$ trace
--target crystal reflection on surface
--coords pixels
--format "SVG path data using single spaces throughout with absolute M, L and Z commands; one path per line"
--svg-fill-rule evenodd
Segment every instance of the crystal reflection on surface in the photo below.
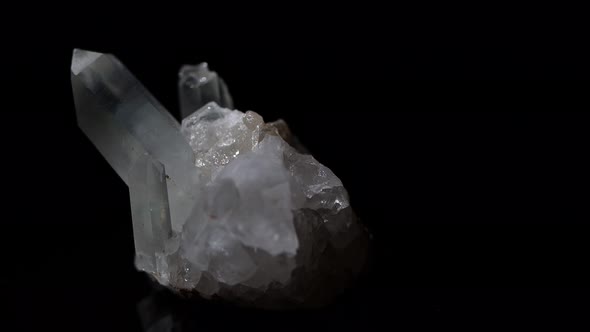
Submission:
M 177 296 L 168 290 L 162 287 L 155 286 L 149 295 L 140 300 L 137 304 L 138 314 L 143 331 L 150 332 L 179 331 L 204 331 L 208 330 L 225 331 L 240 329 L 262 331 L 294 331 L 304 329 L 303 322 L 317 316 L 317 312 L 293 310 L 289 311 L 272 311 L 237 307 L 232 305 L 201 299 L 184 299 Z
M 137 307 L 138 312 L 142 328 L 145 331 L 155 332 L 160 331 L 172 331 L 179 330 L 175 318 L 174 311 L 171 306 L 172 302 L 171 295 L 163 289 L 154 289 L 150 294 L 138 302 Z
M 152 289 L 149 294 L 137 302 L 137 309 L 142 329 L 147 332 L 180 331 L 226 331 L 245 330 L 268 331 L 299 331 L 308 329 L 312 326 L 316 328 L 334 328 L 334 325 L 343 326 L 347 330 L 360 328 L 367 323 L 367 316 L 368 312 L 346 300 L 320 309 L 267 310 L 239 307 L 234 305 L 203 299 L 183 299 L 162 286 L 153 285 Z

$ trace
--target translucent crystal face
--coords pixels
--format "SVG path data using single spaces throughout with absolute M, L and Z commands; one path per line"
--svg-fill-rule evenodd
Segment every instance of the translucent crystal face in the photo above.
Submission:
M 181 117 L 185 118 L 207 103 L 213 101 L 222 107 L 233 108 L 233 102 L 228 90 L 222 78 L 218 76 L 215 72 L 209 70 L 207 63 L 202 63 L 198 65 L 185 65 L 180 69 L 178 86 L 179 90 L 179 96 L 181 107 Z
M 329 192 L 325 190 L 337 187 L 342 188 L 342 184 L 333 173 L 310 156 L 299 154 L 278 135 L 261 135 L 261 130 L 265 124 L 261 116 L 253 112 L 244 113 L 221 108 L 214 103 L 210 103 L 183 120 L 181 130 L 195 152 L 195 165 L 201 172 L 204 189 L 204 204 L 197 205 L 187 222 L 182 234 L 181 248 L 187 249 L 180 255 L 200 271 L 207 271 L 210 261 L 224 254 L 225 260 L 233 263 L 226 266 L 231 270 L 215 269 L 214 275 L 228 283 L 247 282 L 259 268 L 244 250 L 251 249 L 254 256 L 258 250 L 272 256 L 285 255 L 286 259 L 294 258 L 299 245 L 294 223 L 293 211 L 314 205 L 318 201 L 340 201 L 340 205 L 322 206 L 335 213 L 348 205 L 345 191 Z M 284 279 L 272 274 L 288 275 L 291 271 L 275 271 L 264 267 L 264 272 L 270 281 Z
M 195 153 L 195 165 L 202 170 L 215 173 L 234 159 L 242 152 L 249 151 L 259 142 L 260 129 L 264 123 L 261 116 L 253 112 L 244 113 L 222 108 L 211 102 L 182 121 L 181 129 Z
M 259 306 L 268 306 L 272 303 L 301 303 L 310 298 L 326 298 L 358 272 L 364 257 L 364 234 L 350 208 L 346 191 L 334 173 L 298 146 L 295 139 L 284 122 L 265 123 L 260 115 L 251 111 L 244 113 L 217 105 L 231 105 L 231 98 L 223 81 L 205 65 L 182 67 L 179 84 L 182 113 L 187 115 L 179 125 L 117 59 L 110 55 L 76 50 L 72 64 L 72 81 L 79 125 L 130 188 L 137 268 L 150 274 L 162 284 L 177 290 L 196 292 L 206 297 L 214 295 Z

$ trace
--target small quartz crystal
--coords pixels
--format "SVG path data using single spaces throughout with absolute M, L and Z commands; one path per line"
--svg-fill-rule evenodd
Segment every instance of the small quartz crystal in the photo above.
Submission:
M 179 76 L 179 90 L 183 120 L 179 124 L 114 56 L 75 49 L 71 69 L 73 91 L 79 125 L 123 180 L 129 186 L 137 268 L 151 275 L 161 284 L 182 294 L 196 294 L 208 298 L 219 298 L 251 306 L 274 308 L 322 305 L 350 285 L 363 267 L 367 249 L 367 234 L 351 209 L 347 192 L 339 178 L 307 152 L 282 120 L 268 123 L 257 112 L 233 110 L 231 97 L 224 81 L 205 64 L 182 67 Z

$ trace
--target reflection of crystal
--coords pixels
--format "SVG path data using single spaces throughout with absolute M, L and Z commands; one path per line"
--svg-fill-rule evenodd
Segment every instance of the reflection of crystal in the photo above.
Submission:
M 233 104 L 221 77 L 207 69 L 206 64 L 183 67 L 180 74 L 179 91 L 184 119 L 180 125 L 114 56 L 75 49 L 72 64 L 72 83 L 79 125 L 130 189 L 137 267 L 153 276 L 162 284 L 182 292 L 197 292 L 206 297 L 216 296 L 265 307 L 323 303 L 348 284 L 358 273 L 365 256 L 366 234 L 360 227 L 349 205 L 347 193 L 339 179 L 300 146 L 283 121 L 265 123 L 259 114 L 249 111 L 244 113 L 219 106 Z
M 307 317 L 300 311 L 294 310 L 281 312 L 279 316 L 275 311 L 256 310 L 236 307 L 199 299 L 186 299 L 176 296 L 169 291 L 161 287 L 155 287 L 150 293 L 137 302 L 136 307 L 142 331 L 149 332 L 190 332 L 206 330 L 223 331 L 230 331 L 238 327 L 247 331 L 253 330 L 260 331 L 276 331 L 279 323 L 289 320 L 289 326 L 284 326 L 280 331 L 300 331 L 306 323 L 319 322 L 318 317 Z M 219 319 L 231 316 L 230 320 Z M 324 321 L 330 318 L 324 317 Z

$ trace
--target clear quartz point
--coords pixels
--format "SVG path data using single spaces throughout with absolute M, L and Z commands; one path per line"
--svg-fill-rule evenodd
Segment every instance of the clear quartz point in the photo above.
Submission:
M 330 170 L 304 151 L 283 120 L 266 124 L 258 113 L 231 110 L 232 100 L 222 79 L 205 64 L 183 67 L 179 76 L 179 91 L 183 120 L 180 124 L 113 55 L 75 49 L 72 60 L 71 77 L 78 124 L 129 188 L 137 268 L 148 273 L 161 284 L 181 293 L 221 298 L 243 304 L 269 308 L 319 305 L 327 302 L 353 281 L 363 266 L 367 249 L 367 236 L 350 207 L 348 195 L 339 178 Z
M 233 101 L 224 80 L 213 71 L 210 71 L 207 63 L 204 62 L 197 65 L 185 65 L 180 69 L 178 87 L 180 104 L 181 118 L 185 118 L 210 102 L 214 102 L 222 107 L 233 109 Z

